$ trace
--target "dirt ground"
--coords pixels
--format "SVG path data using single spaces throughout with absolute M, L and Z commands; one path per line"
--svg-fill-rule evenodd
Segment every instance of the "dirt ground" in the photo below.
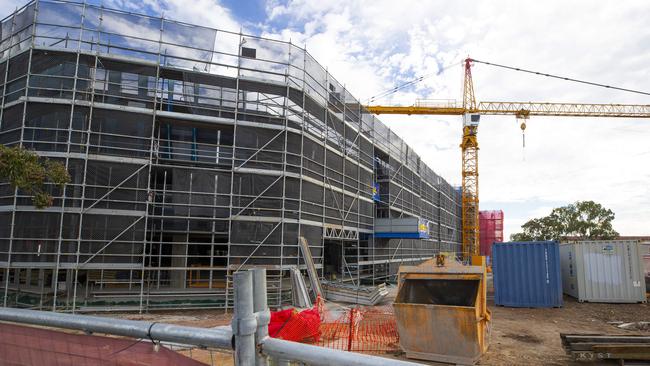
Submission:
M 615 304 L 581 303 L 565 295 L 563 308 L 508 308 L 494 305 L 489 296 L 488 305 L 492 313 L 492 325 L 488 352 L 481 359 L 478 365 L 524 365 L 528 366 L 539 365 L 569 365 L 574 364 L 561 348 L 560 333 L 644 334 L 638 331 L 629 331 L 618 328 L 609 322 L 625 322 L 650 321 L 650 304 Z M 110 315 L 136 320 L 145 320 L 201 327 L 211 327 L 230 324 L 231 315 L 217 310 L 198 310 L 179 312 L 158 312 L 150 314 L 137 314 L 127 313 Z M 193 350 L 191 357 L 209 364 L 213 361 L 215 365 L 230 364 L 231 354 L 211 354 L 205 351 Z M 407 359 L 402 355 L 385 355 L 390 358 Z M 190 355 L 190 351 L 182 351 L 185 355 Z
M 560 333 L 595 333 L 618 334 L 642 334 L 644 333 L 623 330 L 610 323 L 620 321 L 625 322 L 650 321 L 650 306 L 646 304 L 616 304 L 580 303 L 571 297 L 565 296 L 563 308 L 508 308 L 494 305 L 492 301 L 487 302 L 492 314 L 492 327 L 490 343 L 488 351 L 480 360 L 479 365 L 562 365 L 573 364 L 561 346 Z
M 512 308 L 494 305 L 492 289 L 490 287 L 488 295 L 488 306 L 492 315 L 491 329 L 488 352 L 479 360 L 478 365 L 504 366 L 571 365 L 615 365 L 615 362 L 588 363 L 576 363 L 566 354 L 561 344 L 560 333 L 640 334 L 650 335 L 650 331 L 644 332 L 623 330 L 610 322 L 627 322 L 650 321 L 650 304 L 626 304 L 580 303 L 575 299 L 565 295 L 563 307 L 559 308 Z M 444 365 L 439 363 L 415 360 L 408 360 L 432 365 Z M 394 357 L 408 361 L 402 354 Z

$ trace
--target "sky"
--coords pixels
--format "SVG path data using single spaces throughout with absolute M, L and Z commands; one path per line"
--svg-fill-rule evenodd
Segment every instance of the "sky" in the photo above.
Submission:
M 500 0 L 471 1 L 371 0 L 138 0 L 103 0 L 105 6 L 167 17 L 196 24 L 290 41 L 306 49 L 341 83 L 362 102 L 419 76 L 428 76 L 421 82 L 375 102 L 383 104 L 410 105 L 417 99 L 462 99 L 462 60 L 466 57 L 637 90 L 650 91 L 647 82 L 650 76 L 650 3 L 644 0 L 612 1 L 552 0 L 544 1 Z M 554 208 L 581 200 L 593 200 L 616 212 L 614 228 L 623 235 L 650 235 L 650 120 L 614 118 L 577 118 L 533 117 L 528 123 L 523 148 L 521 131 L 515 118 L 510 116 L 483 116 L 479 129 L 480 209 L 502 209 L 505 213 L 505 233 L 507 238 L 529 219 L 546 215 Z M 609 90 L 476 64 L 472 69 L 477 101 L 512 101 L 650 104 L 650 96 Z M 381 120 L 411 145 L 426 163 L 453 184 L 461 184 L 460 116 L 382 116 Z M 25 1 L 0 0 L 0 14 L 5 15 Z

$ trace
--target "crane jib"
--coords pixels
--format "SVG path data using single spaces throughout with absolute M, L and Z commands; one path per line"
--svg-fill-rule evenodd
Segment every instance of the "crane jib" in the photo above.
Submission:
M 525 147 L 524 133 L 529 116 L 584 117 L 650 118 L 650 105 L 617 104 L 564 103 L 542 102 L 515 102 L 493 101 L 476 103 L 471 72 L 472 63 L 479 63 L 579 83 L 639 94 L 650 95 L 648 92 L 623 88 L 526 70 L 467 58 L 464 63 L 463 99 L 461 103 L 448 100 L 444 102 L 427 100 L 423 101 L 419 100 L 412 106 L 367 105 L 362 108 L 367 113 L 378 114 L 425 115 L 463 115 L 463 139 L 461 143 L 462 155 L 462 253 L 465 260 L 469 260 L 471 256 L 478 255 L 479 230 L 478 213 L 479 209 L 478 186 L 478 141 L 476 136 L 479 115 L 513 115 L 521 122 L 522 140 Z
M 485 115 L 543 116 L 599 117 L 650 118 L 650 105 L 601 104 L 563 103 L 531 102 L 480 102 L 473 113 Z M 463 115 L 469 112 L 461 107 L 440 107 L 418 106 L 366 106 L 367 113 L 378 114 L 425 115 Z

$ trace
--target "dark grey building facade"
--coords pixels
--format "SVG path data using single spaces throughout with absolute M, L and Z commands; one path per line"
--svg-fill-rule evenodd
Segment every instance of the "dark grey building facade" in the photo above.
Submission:
M 0 185 L 0 298 L 5 305 L 71 311 L 110 309 L 212 308 L 229 306 L 232 301 L 232 272 L 256 266 L 267 267 L 270 301 L 277 305 L 290 298 L 288 268 L 305 265 L 298 247 L 298 237 L 305 236 L 322 277 L 366 285 L 390 280 L 401 263 L 419 261 L 440 252 L 460 252 L 460 193 L 428 167 L 408 145 L 370 113 L 306 51 L 290 43 L 208 28 L 74 2 L 33 1 L 1 21 L 0 46 L 0 143 L 10 146 L 21 145 L 65 164 L 73 180 L 62 190 L 53 188 L 54 206 L 40 211 L 32 207 L 30 197 L 4 183 Z M 419 237 L 376 237 L 373 226 L 377 218 L 421 218 L 424 234 Z

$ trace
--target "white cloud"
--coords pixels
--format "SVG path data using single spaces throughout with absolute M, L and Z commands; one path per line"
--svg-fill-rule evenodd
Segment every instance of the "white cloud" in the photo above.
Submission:
M 25 6 L 26 1 L 20 0 L 0 0 L 0 19 L 2 19 L 7 16 L 13 13 L 16 9 L 21 8 L 24 4 Z
M 234 18 L 229 9 L 225 7 L 217 0 L 193 0 L 190 2 L 183 0 L 144 0 L 140 1 L 124 0 L 104 0 L 104 4 L 108 7 L 137 12 L 142 13 L 143 11 L 156 16 L 162 15 L 166 18 L 201 26 L 216 28 L 223 30 L 238 32 L 242 26 Z

